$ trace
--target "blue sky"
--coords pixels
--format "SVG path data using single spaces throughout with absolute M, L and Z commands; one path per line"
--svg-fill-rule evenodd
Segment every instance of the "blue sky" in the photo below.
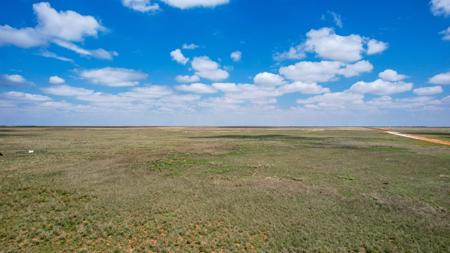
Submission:
M 314 1 L 282 0 L 100 0 L 54 1 L 9 0 L 0 2 L 0 124 L 5 125 L 405 125 L 450 126 L 450 0 L 383 1 L 318 0 Z

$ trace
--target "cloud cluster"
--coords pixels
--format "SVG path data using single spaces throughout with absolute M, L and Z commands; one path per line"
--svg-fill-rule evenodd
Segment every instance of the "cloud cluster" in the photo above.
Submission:
M 58 76 L 52 76 L 50 77 L 49 78 L 49 83 L 52 84 L 61 84 L 65 83 L 65 80 L 62 78 Z
M 180 49 L 176 49 L 172 51 L 171 50 L 170 54 L 173 60 L 181 64 L 185 65 L 189 60 L 189 58 L 185 57 Z
M 447 41 L 450 40 L 450 27 L 448 27 L 448 28 L 444 30 L 439 33 L 442 37 L 442 39 Z
M 235 51 L 231 53 L 230 56 L 231 59 L 236 62 L 240 61 L 242 57 L 242 52 L 240 51 Z
M 130 69 L 122 68 L 117 68 L 108 67 L 104 68 L 87 70 L 83 70 L 79 72 L 80 77 L 94 84 L 96 84 L 113 87 L 125 87 L 134 86 L 138 85 L 140 81 L 145 80 L 148 76 L 147 74 L 142 72 Z
M 5 75 L 0 75 L 0 85 L 22 85 L 30 83 L 30 82 L 25 79 L 22 75 L 16 74 L 3 74 Z
M 52 43 L 73 51 L 81 55 L 94 57 L 102 59 L 111 59 L 118 54 L 112 51 L 111 52 L 101 48 L 92 50 L 84 49 L 74 43 L 83 41 L 87 37 L 95 37 L 105 29 L 93 16 L 84 16 L 74 11 L 56 11 L 48 2 L 34 3 L 33 8 L 34 12 L 37 17 L 38 24 L 34 27 L 18 28 L 14 28 L 8 25 L 0 25 L 0 45 L 13 45 L 18 47 L 27 48 L 43 46 Z
M 126 7 L 136 11 L 145 13 L 146 12 L 151 12 L 156 11 L 160 9 L 160 7 L 157 3 L 153 3 L 149 0 L 122 0 L 122 4 Z
M 429 79 L 429 83 L 433 84 L 446 85 L 450 85 L 450 70 L 449 72 L 441 73 L 434 76 Z
M 450 15 L 450 0 L 430 0 L 431 10 L 434 16 L 444 16 L 446 17 Z
M 206 56 L 202 56 L 200 57 L 195 57 L 192 61 L 191 66 L 195 72 L 195 75 L 202 78 L 213 81 L 221 81 L 226 79 L 229 77 L 229 73 L 223 69 L 221 69 L 219 64 L 208 57 Z
M 221 5 L 229 3 L 229 0 L 161 0 L 165 3 L 170 6 L 181 9 L 187 9 L 199 7 L 204 7 L 208 8 L 215 7 L 219 5 Z
M 306 53 L 314 53 L 318 58 L 348 63 L 361 60 L 364 54 L 371 55 L 382 53 L 384 51 L 388 48 L 388 44 L 384 42 L 354 34 L 344 36 L 336 34 L 333 28 L 325 27 L 318 29 L 313 29 L 306 33 L 306 41 L 294 47 L 292 47 L 286 52 L 278 53 L 274 55 L 275 60 L 297 59 L 301 59 L 305 57 Z
M 288 79 L 295 81 L 300 81 L 314 83 L 319 83 L 333 81 L 337 80 L 341 76 L 348 77 L 352 77 L 360 75 L 360 74 L 372 71 L 373 67 L 368 61 L 363 60 L 355 63 L 348 64 L 336 61 L 322 61 L 318 62 L 304 61 L 299 62 L 295 64 L 283 67 L 279 69 L 280 74 L 284 76 Z
M 158 0 L 172 7 L 180 9 L 187 9 L 203 7 L 204 8 L 211 8 L 229 3 L 229 0 Z M 157 11 L 161 9 L 159 4 L 154 0 L 122 0 L 122 5 L 135 11 L 142 12 L 142 13 L 153 12 Z

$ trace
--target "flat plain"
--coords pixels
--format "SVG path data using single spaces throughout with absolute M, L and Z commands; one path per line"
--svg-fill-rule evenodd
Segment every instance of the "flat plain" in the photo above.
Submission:
M 450 252 L 450 147 L 404 138 L 365 128 L 93 128 L 78 128 L 2 127 L 0 131 L 0 204 L 0 252 L 250 252 Z M 408 128 L 395 130 L 449 140 L 450 128 Z

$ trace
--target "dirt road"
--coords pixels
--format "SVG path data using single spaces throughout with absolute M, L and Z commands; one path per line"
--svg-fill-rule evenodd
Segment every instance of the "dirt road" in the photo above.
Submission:
M 450 146 L 450 141 L 446 141 L 438 139 L 431 138 L 417 135 L 407 134 L 399 133 L 401 132 L 392 131 L 384 129 L 377 129 L 384 132 L 390 134 L 402 137 L 414 139 L 432 143 Z

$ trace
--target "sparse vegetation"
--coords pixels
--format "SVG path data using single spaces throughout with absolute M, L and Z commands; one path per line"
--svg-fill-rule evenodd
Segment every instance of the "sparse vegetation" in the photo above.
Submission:
M 385 134 L 367 129 L 311 129 L 163 128 L 0 128 L 0 224 L 0 252 L 131 252 L 396 252 L 450 252 L 450 148 Z M 448 133 L 447 129 L 410 129 L 411 132 L 424 131 L 436 138 Z

